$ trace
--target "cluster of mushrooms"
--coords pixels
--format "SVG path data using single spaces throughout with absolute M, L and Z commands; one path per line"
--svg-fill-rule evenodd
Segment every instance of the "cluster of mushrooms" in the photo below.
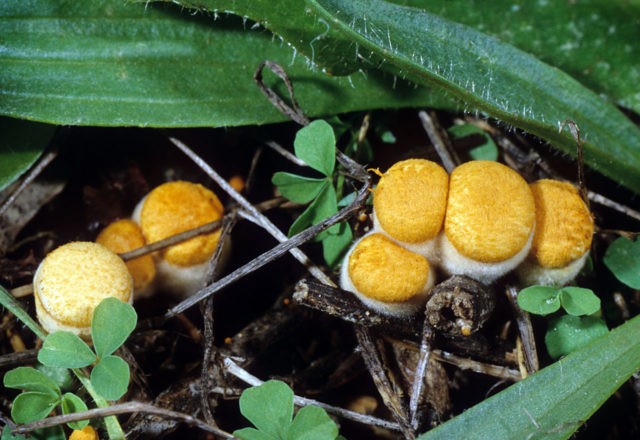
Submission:
M 374 229 L 353 244 L 341 268 L 341 287 L 355 294 L 364 304 L 381 313 L 399 316 L 415 313 L 426 301 L 435 282 L 437 272 L 449 275 L 463 275 L 488 285 L 513 270 L 524 285 L 563 285 L 575 278 L 588 257 L 594 228 L 593 217 L 576 188 L 568 182 L 546 179 L 529 184 L 514 170 L 497 162 L 487 161 L 471 161 L 456 167 L 449 176 L 439 164 L 423 159 L 409 159 L 395 164 L 382 176 L 373 192 Z
M 158 186 L 139 202 L 134 211 L 131 219 L 123 219 L 115 221 L 102 230 L 94 242 L 71 242 L 57 248 L 46 256 L 38 268 L 34 277 L 34 293 L 37 317 L 47 333 L 58 330 L 70 331 L 89 341 L 93 310 L 104 298 L 114 297 L 131 304 L 134 298 L 152 295 L 157 286 L 180 297 L 187 297 L 204 286 L 209 260 L 215 250 L 220 238 L 220 229 L 208 234 L 200 235 L 152 254 L 139 257 L 125 263 L 117 254 L 129 251 L 220 219 L 224 212 L 223 205 L 213 192 L 201 185 L 183 181 L 173 181 Z

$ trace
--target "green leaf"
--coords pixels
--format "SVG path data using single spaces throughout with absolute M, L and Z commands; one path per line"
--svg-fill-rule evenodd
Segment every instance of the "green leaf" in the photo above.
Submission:
M 3 380 L 4 386 L 8 388 L 39 392 L 45 394 L 49 395 L 56 399 L 60 397 L 60 391 L 58 386 L 53 380 L 43 373 L 31 367 L 18 367 L 5 373 Z
M 471 107 L 542 137 L 569 154 L 576 154 L 575 142 L 567 127 L 558 131 L 564 120 L 571 119 L 581 128 L 585 159 L 591 167 L 635 191 L 640 193 L 640 130 L 619 110 L 563 72 L 508 44 L 468 27 L 417 9 L 389 4 L 379 0 L 309 0 L 309 3 L 328 24 L 331 29 L 339 31 L 344 39 L 350 40 L 352 44 L 342 55 L 347 59 L 357 59 L 356 49 L 369 63 L 425 86 L 438 86 Z
M 455 439 L 462 438 L 471 440 L 482 439 L 490 440 L 503 439 L 519 440 L 529 438 L 552 440 L 566 439 L 583 423 L 633 374 L 640 368 L 640 316 L 636 317 L 588 345 L 482 402 L 442 425 L 420 436 L 418 440 Z
M 62 426 L 63 425 L 53 426 L 53 427 L 37 429 L 31 433 L 31 440 L 67 440 Z
M 96 355 L 86 343 L 79 337 L 71 332 L 61 331 L 57 331 L 48 335 L 44 341 L 43 345 L 38 354 L 38 361 L 45 365 L 57 367 L 74 368 L 81 368 L 90 365 L 96 361 Z
M 137 320 L 137 315 L 134 308 L 129 304 L 114 298 L 106 298 L 95 308 L 92 320 L 92 338 L 95 350 L 99 358 L 103 358 L 111 354 L 125 342 L 135 328 Z
M 245 428 L 233 431 L 233 436 L 238 438 L 242 440 L 279 440 L 278 438 L 267 434 L 254 428 Z
M 306 59 L 262 29 L 253 29 L 243 19 L 222 14 L 215 21 L 210 15 L 193 13 L 175 5 L 150 5 L 146 2 L 134 4 L 120 0 L 106 0 L 82 3 L 70 0 L 4 0 L 0 9 L 0 32 L 3 48 L 0 58 L 0 114 L 58 124 L 86 125 L 179 127 L 192 126 L 226 126 L 269 123 L 288 120 L 261 94 L 252 77 L 259 64 L 267 58 L 284 66 L 295 85 L 296 98 L 308 116 L 315 116 L 366 109 L 444 104 L 451 107 L 451 101 L 432 91 L 416 89 L 400 80 L 394 91 L 392 78 L 381 73 L 355 74 L 349 77 L 329 77 L 317 69 L 311 70 Z M 297 2 L 294 8 L 285 3 L 281 7 L 290 23 L 294 9 L 301 13 L 297 18 L 310 22 L 321 31 L 325 27 L 312 16 L 304 13 L 304 2 Z M 282 82 L 272 74 L 265 72 L 265 84 L 282 91 Z M 281 9 L 272 2 L 263 2 L 263 8 Z
M 590 316 L 579 316 L 564 315 L 550 320 L 549 327 L 545 336 L 545 343 L 550 356 L 557 359 L 562 356 L 569 354 L 586 345 L 593 340 L 609 332 L 606 324 L 602 319 Z
M 561 305 L 559 297 L 559 292 L 557 288 L 544 286 L 532 286 L 524 289 L 519 292 L 517 300 L 519 306 L 524 310 L 530 313 L 541 315 L 547 315 L 555 312 L 559 309 Z
M 91 382 L 97 392 L 107 400 L 118 400 L 126 393 L 130 379 L 130 372 L 128 364 L 124 360 L 116 356 L 110 355 L 101 359 L 99 363 L 92 369 L 91 376 Z
M 65 393 L 62 398 L 61 405 L 63 414 L 69 414 L 86 411 L 88 410 L 88 408 L 84 401 L 79 397 L 72 393 Z M 71 422 L 67 424 L 71 429 L 81 430 L 89 424 L 89 420 L 83 420 L 81 421 Z
M 0 440 L 26 440 L 26 437 L 17 434 L 13 434 L 11 426 L 7 425 L 3 425 L 5 426 L 2 429 L 2 434 L 0 438 Z
M 45 340 L 47 334 L 41 326 L 35 321 L 10 292 L 0 285 L 0 304 L 8 310 L 20 320 L 24 324 L 37 336 L 41 339 Z
M 272 183 L 277 186 L 282 196 L 296 203 L 307 203 L 314 199 L 328 182 L 327 179 L 319 179 L 306 177 L 284 172 L 276 172 L 272 178 Z
M 473 160 L 483 160 L 496 161 L 498 158 L 498 149 L 495 143 L 489 134 L 480 128 L 472 124 L 462 124 L 460 125 L 455 125 L 447 129 L 447 130 L 454 138 L 459 139 L 475 135 L 483 136 L 484 142 L 480 145 L 470 150 L 469 154 Z
M 42 153 L 51 139 L 56 129 L 54 125 L 43 124 L 9 118 L 0 117 L 0 192 L 4 189 L 21 175 L 29 169 Z
M 337 212 L 337 206 L 336 195 L 334 187 L 327 181 L 318 195 L 304 211 L 299 216 L 290 227 L 288 234 L 292 236 L 311 226 L 316 224 L 329 217 Z M 324 232 L 319 237 L 323 236 L 330 231 L 336 233 L 339 231 L 339 225 L 334 225 Z
M 605 264 L 618 280 L 630 287 L 634 289 L 640 289 L 640 240 L 631 241 L 625 237 L 619 237 L 610 245 L 605 254 L 604 259 Z
M 297 132 L 294 142 L 294 148 L 296 156 L 302 160 L 309 166 L 314 169 L 327 176 L 332 176 L 335 165 L 335 153 L 336 141 L 333 129 L 325 120 L 316 120 L 311 122 L 308 126 L 304 127 Z
M 14 400 L 11 412 L 12 419 L 17 423 L 28 423 L 45 418 L 55 407 L 59 402 L 59 397 L 48 393 L 30 391 L 19 394 Z
M 74 386 L 73 378 L 69 369 L 62 367 L 56 367 L 48 366 L 41 364 L 37 364 L 36 369 L 51 379 L 59 388 L 63 392 L 70 390 Z
M 559 297 L 563 308 L 571 315 L 575 316 L 590 315 L 596 312 L 600 309 L 601 302 L 599 297 L 595 295 L 592 290 L 578 287 L 563 287 L 560 291 Z
M 286 440 L 334 440 L 338 434 L 338 428 L 334 421 L 329 417 L 324 409 L 316 406 L 306 406 L 299 410 L 289 428 L 286 435 Z
M 283 382 L 275 380 L 270 380 L 259 386 L 246 389 L 242 394 L 239 402 L 241 414 L 251 422 L 259 430 L 272 437 L 278 439 L 285 439 L 286 431 L 291 422 L 293 415 L 293 401 L 294 395 L 292 390 Z
M 332 268 L 339 262 L 349 246 L 353 238 L 353 235 L 350 227 L 345 221 L 340 224 L 340 232 L 337 234 L 327 234 L 322 241 L 323 249 L 323 257 L 328 266 Z

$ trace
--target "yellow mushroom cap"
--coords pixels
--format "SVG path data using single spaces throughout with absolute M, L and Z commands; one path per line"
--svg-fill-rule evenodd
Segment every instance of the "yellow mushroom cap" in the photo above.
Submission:
M 168 237 L 203 225 L 221 218 L 223 214 L 223 207 L 220 201 L 213 192 L 201 185 L 183 181 L 175 181 L 160 185 L 150 192 L 144 200 L 140 214 L 140 225 L 148 243 L 152 243 Z M 220 236 L 220 229 L 215 232 L 195 237 L 166 249 L 163 254 L 163 258 L 171 264 L 182 267 L 187 267 L 206 262 L 214 252 Z
M 497 162 L 487 161 L 471 161 L 457 167 L 452 173 L 450 179 L 449 194 L 444 226 L 446 237 L 459 253 L 472 260 L 487 263 L 495 263 L 510 259 L 519 253 L 529 242 L 535 223 L 535 206 L 533 196 L 527 183 L 520 175 L 510 168 Z
M 81 430 L 73 430 L 68 440 L 98 440 L 98 435 L 95 429 L 91 425 L 87 425 L 86 427 Z
M 441 230 L 446 208 L 449 177 L 445 170 L 438 164 L 424 159 L 409 159 L 394 164 L 381 178 L 374 192 L 373 201 L 376 219 L 383 231 L 393 238 L 401 242 L 412 243 L 420 243 L 435 238 Z
M 383 313 L 394 314 L 403 314 L 413 311 L 419 303 L 423 302 L 434 281 L 433 271 L 425 257 L 407 250 L 381 233 L 372 233 L 357 241 L 347 255 L 342 269 L 341 280 L 342 287 L 357 294 L 364 303 Z
M 122 253 L 130 251 L 145 245 L 146 242 L 139 225 L 134 221 L 127 219 L 122 219 L 111 223 L 99 233 L 95 241 L 116 253 Z M 126 262 L 127 267 L 133 278 L 134 285 L 134 289 L 137 293 L 141 291 L 151 284 L 156 275 L 156 267 L 152 255 L 145 255 Z
M 569 183 L 547 179 L 542 179 L 530 185 L 534 197 L 536 209 L 536 227 L 530 256 L 539 265 L 546 268 L 561 268 L 580 258 L 590 249 L 594 227 L 593 219 L 589 210 L 574 186 Z
M 133 293 L 133 281 L 123 260 L 104 246 L 91 242 L 72 242 L 59 247 L 47 255 L 38 268 L 34 277 L 34 293 L 37 316 L 46 331 L 64 330 L 71 331 L 86 339 L 90 337 L 90 328 L 93 311 L 102 300 L 108 297 L 114 297 L 125 302 L 131 302 Z

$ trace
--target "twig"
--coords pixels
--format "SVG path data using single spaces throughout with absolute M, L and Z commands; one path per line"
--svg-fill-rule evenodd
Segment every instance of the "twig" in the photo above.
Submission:
M 207 423 L 217 427 L 209 402 L 207 390 L 210 388 L 209 371 L 209 366 L 214 345 L 213 310 L 213 298 L 208 298 L 202 305 L 203 322 L 204 330 L 204 339 L 203 360 L 201 368 L 201 375 L 202 391 L 200 394 L 203 415 Z M 234 209 L 231 216 L 224 223 L 221 232 L 220 237 L 213 255 L 209 262 L 209 265 L 205 279 L 205 286 L 215 281 L 219 276 L 221 265 L 220 263 L 226 239 L 237 222 L 236 210 Z
M 404 436 L 409 439 L 414 439 L 415 435 L 407 417 L 407 413 L 400 396 L 399 387 L 394 385 L 384 366 L 379 350 L 368 329 L 364 327 L 356 326 L 355 330 L 363 359 L 368 370 L 385 404 L 396 420 Z
M 286 235 L 281 231 L 265 216 L 258 211 L 253 205 L 234 189 L 205 161 L 186 145 L 177 139 L 170 137 L 169 140 L 186 155 L 226 192 L 232 198 L 245 210 L 253 215 L 253 217 L 260 220 L 260 226 L 263 228 L 280 242 L 287 240 Z M 330 278 L 321 271 L 312 267 L 311 261 L 297 246 L 287 249 L 300 263 L 309 268 L 312 275 L 322 282 L 330 282 Z
M 14 434 L 25 434 L 33 431 L 37 429 L 46 428 L 72 422 L 97 418 L 102 418 L 119 414 L 138 413 L 150 414 L 177 420 L 205 431 L 227 439 L 235 439 L 232 435 L 227 432 L 206 423 L 190 415 L 160 408 L 149 404 L 134 401 L 121 404 L 112 405 L 105 408 L 99 408 L 57 416 L 47 418 L 16 427 L 13 431 Z
M 225 220 L 236 214 L 227 214 L 222 218 L 212 222 L 207 223 L 203 225 L 171 236 L 166 238 L 118 255 L 125 261 L 126 261 L 157 251 L 187 240 L 196 236 L 212 232 L 220 228 Z M 286 201 L 282 198 L 275 198 L 256 205 L 256 209 L 263 210 L 271 209 L 280 205 Z
M 6 369 L 31 363 L 36 362 L 38 350 L 36 349 L 31 349 L 23 351 L 11 353 L 3 355 L 0 355 L 0 369 Z
M 294 96 L 293 86 L 285 70 L 276 62 L 265 60 L 259 66 L 254 75 L 254 79 L 261 91 L 274 106 L 282 113 L 300 125 L 308 125 L 310 121 L 304 114 Z M 290 106 L 270 88 L 266 86 L 262 80 L 262 74 L 264 67 L 268 68 L 282 80 L 287 88 L 292 105 Z
M 518 293 L 515 287 L 511 286 L 507 286 L 506 290 L 506 294 L 515 316 L 524 351 L 524 360 L 528 373 L 533 373 L 539 370 L 539 363 L 533 330 L 529 314 L 521 309 L 517 303 L 517 297 Z
M 302 406 L 313 405 L 321 407 L 329 413 L 351 420 L 368 425 L 377 426 L 388 429 L 397 431 L 401 429 L 398 424 L 374 417 L 330 405 L 311 399 L 295 395 L 294 402 L 297 406 Z M 239 366 L 229 358 L 225 358 L 224 363 L 225 367 L 229 373 L 246 383 L 252 386 L 257 386 L 262 385 L 263 381 L 254 376 Z
M 265 143 L 269 147 L 288 160 L 296 165 L 303 167 L 309 166 L 302 160 L 281 146 L 281 145 L 274 141 L 269 141 Z
M 169 318 L 183 312 L 195 304 L 237 280 L 259 268 L 280 257 L 292 249 L 310 240 L 321 232 L 338 223 L 344 220 L 360 210 L 369 196 L 370 184 L 368 180 L 359 191 L 354 202 L 337 213 L 315 225 L 299 233 L 268 251 L 260 255 L 228 275 L 207 287 L 197 292 L 171 309 L 165 314 L 165 318 Z
M 27 173 L 19 185 L 7 199 L 0 206 L 0 217 L 3 215 L 10 205 L 14 202 L 24 189 L 26 189 L 33 180 L 42 173 L 47 166 L 56 158 L 58 153 L 57 150 L 52 150 L 41 157 L 38 161 Z
M 418 407 L 424 392 L 425 377 L 432 349 L 431 345 L 433 340 L 434 334 L 433 330 L 426 319 L 425 320 L 423 326 L 423 334 L 420 346 L 420 351 L 414 374 L 409 405 L 410 417 L 411 417 L 410 422 L 413 429 L 416 430 L 419 422 L 418 417 Z
M 596 193 L 592 191 L 588 191 L 587 194 L 588 198 L 593 202 L 617 211 L 622 213 L 636 220 L 640 221 L 640 212 L 614 201 L 600 194 Z
M 459 161 L 447 139 L 441 133 L 440 127 L 436 120 L 429 115 L 426 111 L 420 111 L 418 115 L 424 129 L 429 137 L 447 172 L 450 174 L 459 162 Z

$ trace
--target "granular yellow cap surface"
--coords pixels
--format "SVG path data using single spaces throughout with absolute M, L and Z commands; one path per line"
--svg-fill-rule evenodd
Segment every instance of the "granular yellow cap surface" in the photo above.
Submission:
M 446 172 L 439 164 L 423 159 L 410 159 L 395 163 L 381 178 L 374 192 L 373 202 L 376 215 L 382 229 L 392 237 L 400 241 L 410 243 L 420 243 L 434 238 L 441 230 L 446 208 L 449 177 Z
M 121 219 L 110 224 L 100 232 L 95 241 L 116 253 L 122 253 L 130 251 L 145 245 L 146 243 L 139 225 L 134 221 L 127 219 Z M 135 291 L 142 289 L 151 283 L 155 277 L 156 273 L 156 269 L 155 264 L 151 255 L 145 255 L 126 262 L 127 267 L 133 278 Z
M 59 247 L 47 255 L 40 265 L 34 277 L 34 291 L 36 299 L 52 319 L 60 324 L 80 328 L 90 326 L 93 311 L 102 300 L 108 297 L 114 297 L 128 303 L 133 292 L 133 281 L 122 259 L 102 245 L 91 242 L 72 242 Z
M 473 260 L 485 263 L 497 263 L 513 257 L 526 245 L 534 226 L 535 218 L 535 206 L 533 196 L 526 181 L 517 173 L 507 166 L 491 161 L 470 161 L 459 166 L 451 173 L 447 210 L 445 220 L 445 233 L 448 239 L 461 254 Z
M 547 179 L 542 179 L 530 185 L 535 200 L 536 210 L 536 229 L 530 254 L 540 266 L 550 268 L 561 268 L 578 259 L 590 249 L 594 228 L 593 219 L 587 207 L 574 186 L 569 183 Z
M 157 187 L 148 194 L 141 211 L 140 222 L 143 233 L 149 244 L 168 237 L 203 225 L 221 218 L 223 214 L 223 207 L 220 201 L 213 192 L 201 185 L 183 181 L 176 181 L 163 184 Z M 168 248 L 164 252 L 164 259 L 177 266 L 186 267 L 206 262 L 213 253 L 220 237 L 220 229 L 212 233 L 198 236 Z
M 348 266 L 349 275 L 353 284 L 359 292 L 366 296 L 379 301 L 392 303 L 407 301 L 424 289 L 429 277 L 429 264 L 426 258 L 403 248 L 380 233 L 375 233 L 363 238 L 356 246 L 349 257 Z
M 68 440 L 98 440 L 98 435 L 95 429 L 91 425 L 87 425 L 86 427 L 81 430 L 73 430 Z

